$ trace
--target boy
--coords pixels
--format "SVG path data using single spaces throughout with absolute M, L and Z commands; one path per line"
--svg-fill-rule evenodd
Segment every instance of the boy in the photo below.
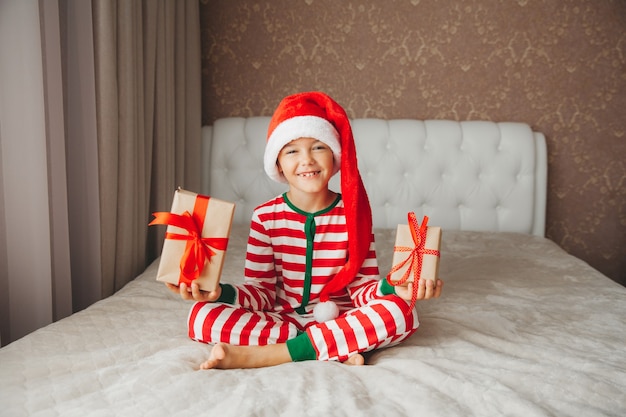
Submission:
M 256 208 L 253 213 L 247 250 L 244 283 L 239 285 L 221 284 L 217 291 L 201 292 L 196 284 L 175 286 L 167 283 L 169 289 L 180 294 L 183 299 L 196 301 L 190 312 L 188 322 L 190 338 L 214 345 L 208 360 L 201 365 L 201 369 L 222 368 L 253 368 L 304 360 L 335 360 L 354 365 L 364 365 L 363 352 L 400 343 L 416 331 L 419 325 L 416 311 L 408 309 L 413 287 L 393 287 L 379 277 L 372 230 L 371 209 L 357 166 L 356 153 L 351 127 L 344 109 L 327 95 L 318 92 L 291 95 L 281 101 L 270 122 L 264 158 L 265 172 L 274 180 L 288 183 L 289 191 Z M 417 299 L 440 297 L 443 284 L 440 280 L 434 286 L 431 280 L 420 280 Z M 328 189 L 328 181 L 341 169 L 341 195 Z

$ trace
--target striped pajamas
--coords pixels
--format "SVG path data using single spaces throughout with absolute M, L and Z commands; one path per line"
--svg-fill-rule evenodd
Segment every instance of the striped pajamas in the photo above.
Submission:
M 284 194 L 256 208 L 252 218 L 246 258 L 244 283 L 232 286 L 231 290 L 222 292 L 231 294 L 232 299 L 221 299 L 214 303 L 199 302 L 193 305 L 188 317 L 189 335 L 194 340 L 207 343 L 223 342 L 238 345 L 262 345 L 288 342 L 304 332 L 308 336 L 318 360 L 344 360 L 356 353 L 396 344 L 413 334 L 419 325 L 416 312 L 409 310 L 408 303 L 396 295 L 387 293 L 394 291 L 379 277 L 373 235 L 371 240 L 369 253 L 356 277 L 344 290 L 330 295 L 340 310 L 339 318 L 318 324 L 313 317 L 313 308 L 319 301 L 319 294 L 324 286 L 345 264 L 347 257 L 347 233 L 343 204 L 340 197 L 328 208 L 316 213 L 303 212 L 289 202 Z

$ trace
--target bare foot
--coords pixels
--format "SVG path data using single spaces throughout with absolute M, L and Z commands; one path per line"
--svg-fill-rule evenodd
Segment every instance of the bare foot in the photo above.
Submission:
M 365 361 L 364 356 L 358 353 L 351 356 L 345 361 L 343 363 L 347 365 L 356 366 L 361 366 L 365 364 Z
M 222 361 L 224 361 L 226 354 L 226 350 L 224 346 L 220 344 L 214 345 L 211 351 L 210 358 L 206 361 L 201 364 L 200 369 L 214 369 L 221 368 L 223 365 Z
M 239 346 L 219 343 L 213 346 L 209 359 L 200 365 L 200 369 L 225 369 L 248 368 L 255 368 L 272 366 L 284 363 L 291 362 L 291 357 L 285 344 L 280 344 L 261 346 Z

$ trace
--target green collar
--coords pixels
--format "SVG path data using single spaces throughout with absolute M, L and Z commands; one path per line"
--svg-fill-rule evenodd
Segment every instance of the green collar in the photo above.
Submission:
M 299 208 L 292 203 L 289 199 L 286 192 L 283 193 L 283 197 L 288 206 L 296 212 L 303 215 L 313 217 L 323 214 L 331 210 L 338 204 L 341 199 L 341 194 L 337 193 L 336 199 L 327 207 L 319 211 L 312 213 L 307 212 Z

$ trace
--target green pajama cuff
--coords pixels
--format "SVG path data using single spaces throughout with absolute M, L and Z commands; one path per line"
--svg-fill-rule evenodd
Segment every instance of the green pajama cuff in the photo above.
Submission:
M 236 293 L 235 289 L 232 285 L 228 284 L 219 284 L 222 290 L 221 294 L 217 301 L 218 302 L 220 302 L 230 304 L 234 304 L 235 302 Z
M 381 280 L 380 285 L 380 290 L 383 295 L 394 295 L 396 294 L 395 287 L 390 284 L 389 283 L 385 277 L 384 276 Z
M 302 333 L 296 337 L 287 341 L 286 343 L 289 353 L 293 362 L 299 361 L 312 360 L 317 360 L 316 352 L 309 338 L 307 333 Z

